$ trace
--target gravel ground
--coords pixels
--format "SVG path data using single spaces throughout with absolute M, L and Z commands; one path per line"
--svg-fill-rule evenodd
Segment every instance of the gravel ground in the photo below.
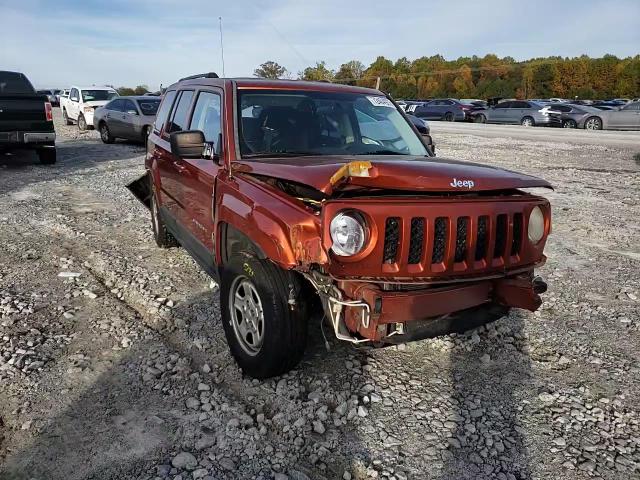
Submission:
M 543 176 L 553 183 L 554 231 L 548 246 L 549 263 L 539 272 L 550 282 L 542 309 L 534 314 L 517 311 L 487 327 L 472 332 L 380 350 L 357 349 L 331 340 L 327 352 L 317 325 L 312 328 L 309 350 L 300 366 L 288 375 L 262 382 L 243 378 L 229 354 L 219 320 L 218 290 L 182 249 L 160 250 L 153 244 L 148 214 L 123 186 L 143 171 L 143 146 L 124 143 L 103 146 L 95 132 L 79 134 L 76 127 L 61 126 L 56 108 L 59 164 L 44 168 L 32 154 L 0 157 L 0 479 L 9 479 L 313 479 L 623 479 L 640 478 L 640 227 L 638 220 L 640 169 L 628 149 L 452 134 L 437 135 L 439 154 L 479 161 Z

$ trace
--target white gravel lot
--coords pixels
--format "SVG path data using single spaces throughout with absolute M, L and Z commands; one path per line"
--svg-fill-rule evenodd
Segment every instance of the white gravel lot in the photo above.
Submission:
M 61 126 L 56 108 L 59 164 L 45 167 L 32 154 L 0 157 L 0 479 L 68 479 L 411 479 L 640 479 L 640 222 L 640 166 L 632 159 L 640 147 L 615 147 L 459 133 L 435 133 L 440 155 L 484 162 L 545 177 L 553 183 L 554 230 L 547 249 L 549 261 L 539 273 L 550 282 L 542 309 L 534 314 L 517 311 L 487 327 L 464 334 L 378 350 L 357 349 L 333 340 L 327 352 L 316 324 L 303 362 L 289 375 L 262 382 L 243 378 L 229 354 L 220 323 L 217 290 L 182 249 L 159 250 L 153 243 L 148 214 L 123 186 L 143 171 L 144 147 L 126 143 L 103 145 L 95 132 L 78 134 L 77 127 Z

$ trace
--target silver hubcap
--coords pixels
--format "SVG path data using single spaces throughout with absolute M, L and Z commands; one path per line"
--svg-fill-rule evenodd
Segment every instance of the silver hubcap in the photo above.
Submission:
M 590 129 L 597 129 L 598 127 L 598 123 L 596 119 L 589 119 L 587 123 L 587 128 Z
M 522 124 L 525 126 L 531 126 L 532 124 L 532 123 L 531 119 L 527 119 L 523 120 Z
M 108 130 L 106 126 L 107 125 L 103 125 L 101 132 L 102 136 L 102 139 L 106 141 L 108 140 Z
M 249 355 L 254 356 L 258 354 L 262 346 L 264 338 L 264 314 L 260 298 L 252 282 L 245 277 L 239 277 L 235 279 L 230 292 L 229 305 L 233 330 L 240 345 L 245 352 Z

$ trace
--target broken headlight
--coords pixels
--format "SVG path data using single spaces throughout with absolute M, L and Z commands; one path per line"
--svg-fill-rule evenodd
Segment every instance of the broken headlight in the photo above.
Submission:
M 336 255 L 343 256 L 351 256 L 360 252 L 365 245 L 367 228 L 363 216 L 354 211 L 344 211 L 337 214 L 332 220 L 330 224 L 330 233 L 333 244 L 331 248 Z
M 545 224 L 544 215 L 540 207 L 536 206 L 532 210 L 529 217 L 528 228 L 528 238 L 533 244 L 537 244 L 544 236 Z

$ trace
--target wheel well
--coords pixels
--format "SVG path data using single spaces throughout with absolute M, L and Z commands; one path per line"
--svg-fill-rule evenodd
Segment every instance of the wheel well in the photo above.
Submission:
M 261 259 L 265 259 L 267 258 L 262 249 L 243 233 L 227 223 L 222 223 L 220 227 L 220 253 L 223 264 L 228 262 L 229 258 L 235 253 L 244 252 L 250 253 Z
M 104 125 L 106 125 L 106 121 L 102 119 L 101 119 L 98 124 L 99 129 L 100 128 Z

